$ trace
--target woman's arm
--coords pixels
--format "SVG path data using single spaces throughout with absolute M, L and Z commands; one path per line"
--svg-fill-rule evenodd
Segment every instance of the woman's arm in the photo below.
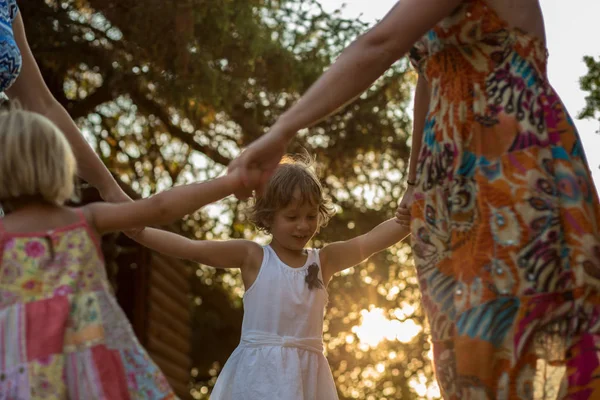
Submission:
M 300 130 L 318 122 L 351 101 L 365 90 L 396 61 L 407 53 L 412 45 L 440 20 L 451 13 L 463 0 L 400 0 L 383 20 L 349 46 L 323 76 L 303 95 L 301 99 L 280 118 L 274 127 L 289 140 Z
M 389 68 L 391 64 L 403 56 L 418 39 L 443 18 L 449 15 L 463 0 L 401 0 L 388 14 L 383 20 L 349 46 L 333 64 L 302 97 L 299 101 L 280 117 L 269 132 L 256 141 L 234 161 L 229 165 L 230 172 L 240 167 L 245 185 L 249 188 L 247 173 L 250 166 L 256 166 L 264 172 L 259 184 L 264 184 L 273 172 L 285 151 L 288 142 L 299 130 L 315 124 L 352 100 L 366 89 Z
M 98 189 L 104 200 L 117 202 L 130 200 L 128 196 L 124 193 L 106 167 L 85 139 L 72 119 L 64 108 L 54 97 L 43 80 L 41 73 L 27 41 L 22 18 L 19 11 L 13 22 L 14 37 L 22 55 L 22 69 L 20 75 L 6 93 L 11 100 L 18 100 L 25 109 L 44 115 L 56 124 L 65 135 L 72 147 L 77 161 L 78 169 L 78 175 Z
M 422 145 L 425 123 L 429 107 L 429 89 L 424 77 L 419 76 L 414 100 L 412 145 L 407 179 L 408 183 L 408 187 L 399 204 L 400 207 L 410 208 L 414 199 L 413 195 L 419 158 Z
M 417 168 L 423 137 L 424 128 L 429 106 L 429 102 L 430 98 L 428 84 L 423 76 L 419 75 L 419 76 L 415 93 L 413 117 L 413 127 L 411 153 L 410 158 L 408 175 L 408 179 L 411 183 L 415 181 Z

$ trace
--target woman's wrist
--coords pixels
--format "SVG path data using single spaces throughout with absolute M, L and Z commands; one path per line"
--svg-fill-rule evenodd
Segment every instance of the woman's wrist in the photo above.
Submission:
M 131 199 L 123 190 L 112 176 L 113 175 L 109 175 L 110 179 L 106 178 L 103 183 L 96 187 L 104 201 L 109 202 L 117 203 L 122 202 L 131 201 Z
M 243 186 L 243 182 L 241 172 L 239 168 L 238 168 L 217 179 L 221 179 L 226 187 L 226 191 L 230 193 L 234 193 L 240 190 Z
M 280 140 L 286 144 L 290 142 L 294 138 L 296 134 L 301 128 L 294 128 L 292 117 L 286 112 L 280 116 L 271 129 L 277 139 Z

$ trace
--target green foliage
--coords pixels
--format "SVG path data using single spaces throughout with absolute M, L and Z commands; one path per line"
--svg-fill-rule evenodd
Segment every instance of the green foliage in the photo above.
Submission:
M 259 0 L 239 1 L 179 0 L 175 2 L 160 0 L 48 0 L 44 2 L 22 1 L 20 5 L 31 46 L 50 89 L 76 119 L 109 168 L 143 197 L 177 184 L 218 176 L 240 149 L 267 131 L 278 115 L 299 97 L 350 41 L 366 29 L 362 23 L 324 12 L 315 0 Z M 315 246 L 361 234 L 392 215 L 403 190 L 401 184 L 409 149 L 406 144 L 410 121 L 406 111 L 414 78 L 405 59 L 400 61 L 355 103 L 308 131 L 301 133 L 292 150 L 306 149 L 317 157 L 318 169 L 340 211 L 315 241 Z M 333 280 L 325 327 L 328 356 L 342 398 L 377 399 L 415 398 L 411 380 L 431 381 L 433 375 L 426 356 L 429 347 L 422 332 L 410 341 L 385 340 L 370 349 L 358 327 L 366 309 L 378 313 L 399 324 L 406 320 L 422 327 L 425 319 L 418 305 L 418 289 L 407 246 L 402 244 Z M 194 381 L 196 398 L 207 397 L 216 375 L 239 340 L 242 313 L 240 280 L 237 274 L 200 267 L 194 285 Z M 181 222 L 182 233 L 200 239 L 244 237 L 261 241 L 243 215 L 246 205 L 230 198 Z
M 582 90 L 589 92 L 586 98 L 586 106 L 579 116 L 579 118 L 599 118 L 600 114 L 600 60 L 598 61 L 593 57 L 589 56 L 585 56 L 584 61 L 588 69 L 588 73 L 580 79 L 580 86 Z

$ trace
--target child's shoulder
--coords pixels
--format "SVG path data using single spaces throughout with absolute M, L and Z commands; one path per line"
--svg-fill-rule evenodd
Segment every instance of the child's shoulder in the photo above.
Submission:
M 261 245 L 251 240 L 243 239 L 239 241 L 245 244 L 244 245 L 248 247 L 249 251 L 253 254 L 260 255 L 261 257 L 265 250 L 266 246 Z
M 248 257 L 246 261 L 246 266 L 250 266 L 255 268 L 259 268 L 263 261 L 264 257 L 265 247 L 251 240 L 241 239 L 237 240 L 247 249 L 246 253 Z
M 9 232 L 22 233 L 31 233 L 51 231 L 62 229 L 77 225 L 85 220 L 84 214 L 77 208 L 65 206 L 60 207 L 24 209 L 9 213 L 3 217 L 1 222 L 2 230 Z

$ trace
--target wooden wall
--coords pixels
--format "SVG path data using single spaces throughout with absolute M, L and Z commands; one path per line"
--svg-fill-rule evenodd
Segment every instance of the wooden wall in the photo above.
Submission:
M 192 314 L 191 281 L 193 277 L 193 270 L 191 266 L 181 261 L 163 256 L 140 245 L 122 234 L 105 235 L 102 240 L 102 248 L 107 264 L 107 272 L 115 288 L 117 300 L 129 319 L 140 342 L 165 375 L 177 395 L 183 400 L 193 400 L 190 393 L 191 369 L 191 322 Z M 86 187 L 82 192 L 82 204 L 100 200 L 96 190 Z
M 151 356 L 159 366 L 177 393 L 182 398 L 191 398 L 189 385 L 191 365 L 191 305 L 190 290 L 191 268 L 177 260 L 170 259 L 158 254 L 152 254 L 149 275 L 146 341 L 145 345 Z

